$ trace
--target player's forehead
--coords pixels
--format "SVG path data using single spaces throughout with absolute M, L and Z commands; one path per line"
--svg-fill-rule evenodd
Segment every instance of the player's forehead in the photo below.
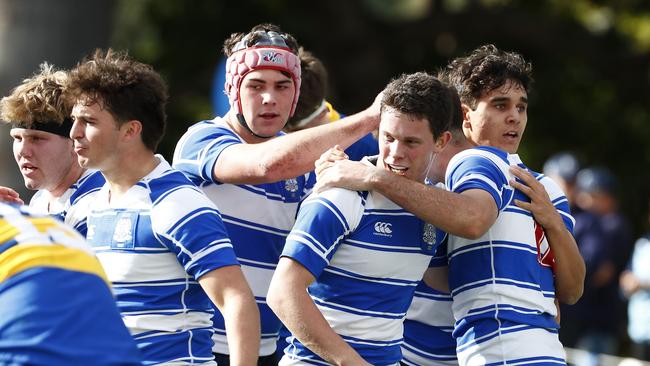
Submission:
M 291 82 L 291 77 L 282 72 L 277 70 L 267 69 L 260 69 L 252 71 L 245 76 L 244 82 L 273 83 L 286 82 Z

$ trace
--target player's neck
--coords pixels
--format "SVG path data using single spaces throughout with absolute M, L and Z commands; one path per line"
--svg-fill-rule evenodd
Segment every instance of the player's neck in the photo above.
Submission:
M 52 189 L 47 190 L 52 199 L 56 199 L 62 196 L 74 183 L 78 181 L 85 171 L 85 169 L 78 165 L 76 161 L 73 161 L 68 171 L 60 182 Z
M 111 198 L 117 198 L 123 195 L 132 187 L 143 178 L 152 172 L 160 162 L 159 158 L 155 156 L 153 152 L 144 148 L 142 151 L 134 152 L 126 154 L 122 154 L 122 158 L 116 160 L 115 168 L 102 170 L 103 174 L 110 186 L 110 194 Z
M 249 144 L 255 144 L 264 142 L 274 137 L 262 138 L 252 135 L 250 131 L 249 131 L 239 123 L 235 114 L 232 110 L 227 114 L 223 118 L 228 126 L 233 131 L 245 142 Z

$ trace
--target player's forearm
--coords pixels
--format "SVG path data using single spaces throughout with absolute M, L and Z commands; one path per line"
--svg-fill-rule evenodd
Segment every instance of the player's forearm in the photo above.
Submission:
M 293 335 L 305 346 L 331 364 L 336 365 L 368 365 L 353 348 L 348 345 L 339 335 L 334 332 L 305 290 L 305 288 L 297 289 L 287 288 L 272 284 L 267 300 L 268 304 Z
M 230 357 L 230 365 L 237 366 L 250 366 L 257 365 L 259 351 L 260 337 L 260 320 L 259 309 L 253 300 L 247 296 L 235 296 L 230 297 L 225 303 L 223 309 L 220 309 L 224 317 Z
M 547 239 L 555 258 L 555 276 L 556 298 L 560 301 L 567 304 L 573 304 L 579 300 L 583 293 L 585 274 L 586 270 L 584 261 L 580 254 L 576 243 L 570 232 L 562 224 L 544 228 Z
M 417 216 L 424 221 L 428 222 L 450 234 L 467 238 L 474 239 L 481 237 L 496 220 L 496 211 L 485 207 L 470 196 L 451 192 L 398 176 L 385 170 L 374 169 L 372 175 L 369 179 L 371 188 L 378 191 L 395 203 Z
M 252 293 L 239 266 L 233 265 L 219 268 L 206 273 L 198 279 L 199 283 L 212 302 L 219 310 L 224 318 L 229 350 L 231 365 L 250 366 L 256 365 L 259 352 L 260 332 L 260 314 Z
M 264 154 L 260 156 L 262 163 L 260 164 L 262 171 L 274 181 L 291 178 L 304 174 L 314 169 L 314 162 L 328 149 L 337 144 L 345 149 L 377 127 L 378 117 L 372 110 L 368 109 L 336 122 L 295 132 L 263 143 L 269 145 L 264 148 Z

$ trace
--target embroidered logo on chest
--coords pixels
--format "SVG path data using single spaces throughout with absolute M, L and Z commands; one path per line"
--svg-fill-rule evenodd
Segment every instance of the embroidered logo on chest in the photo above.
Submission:
M 133 236 L 132 231 L 133 224 L 132 220 L 130 216 L 122 216 L 117 222 L 115 228 L 113 237 L 113 241 L 117 243 L 121 243 L 131 241 Z
M 376 222 L 374 226 L 374 235 L 386 236 L 387 237 L 392 237 L 392 225 L 391 223 L 383 222 Z
M 432 250 L 433 246 L 436 241 L 436 228 L 432 225 L 429 223 L 425 223 L 423 230 L 422 240 L 426 243 L 426 250 Z
M 297 179 L 293 178 L 292 178 L 285 180 L 285 190 L 287 190 L 289 192 L 294 193 L 298 191 L 298 183 Z

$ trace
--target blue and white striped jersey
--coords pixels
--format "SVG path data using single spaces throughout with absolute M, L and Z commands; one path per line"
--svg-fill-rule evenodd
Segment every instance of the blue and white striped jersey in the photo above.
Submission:
M 448 244 L 449 284 L 453 299 L 453 309 L 456 322 L 454 335 L 457 339 L 458 358 L 461 365 L 499 362 L 533 362 L 563 363 L 565 355 L 557 336 L 554 280 L 550 249 L 543 233 L 530 212 L 517 207 L 513 200 L 530 201 L 526 196 L 509 185 L 509 180 L 515 177 L 508 172 L 511 164 L 527 169 L 517 155 L 509 154 L 493 147 L 478 147 L 461 152 L 452 159 L 447 170 L 446 183 L 450 190 L 458 193 L 471 189 L 482 189 L 491 194 L 499 211 L 496 222 L 480 239 L 472 240 L 450 235 Z M 567 199 L 559 187 L 549 177 L 531 172 L 545 187 L 553 203 L 561 215 L 568 230 L 572 233 L 574 221 L 570 213 Z
M 110 198 L 109 185 L 105 185 L 96 196 L 93 208 L 88 218 L 88 238 L 113 285 L 122 318 L 137 342 L 147 365 L 173 361 L 177 364 L 214 364 L 211 346 L 213 309 L 211 302 L 197 281 L 202 275 L 221 267 L 238 264 L 229 239 L 217 208 L 182 173 L 173 169 L 159 156 L 160 164 L 120 198 Z
M 29 206 L 39 211 L 51 214 L 67 224 L 72 226 L 85 237 L 87 229 L 86 224 L 86 218 L 93 200 L 92 196 L 98 192 L 100 188 L 104 185 L 105 179 L 99 171 L 91 170 L 86 170 L 78 180 L 67 190 L 62 195 L 52 202 L 49 201 L 49 194 L 41 190 L 37 191 L 30 201 Z
M 213 167 L 223 150 L 235 144 L 246 143 L 218 116 L 213 120 L 200 122 L 191 127 L 179 141 L 174 156 L 174 166 L 188 176 L 219 208 L 246 278 L 253 292 L 261 314 L 261 333 L 260 355 L 265 356 L 274 353 L 281 323 L 266 303 L 266 296 L 271 279 L 287 236 L 294 223 L 299 203 L 310 193 L 315 181 L 315 175 L 311 173 L 292 179 L 266 184 L 249 185 L 241 184 L 224 184 L 213 179 Z M 228 354 L 228 350 L 223 319 L 217 310 L 214 318 L 215 334 L 213 338 L 215 342 L 213 350 L 217 353 Z
M 359 192 L 340 189 L 331 189 L 317 195 L 310 196 L 301 206 L 297 221 L 287 240 L 283 254 L 298 262 L 314 275 L 315 281 L 308 288 L 309 294 L 334 331 L 353 347 L 366 361 L 374 365 L 395 365 L 402 359 L 400 348 L 403 334 L 403 320 L 411 303 L 414 292 L 439 244 L 445 238 L 445 233 L 422 221 L 377 192 Z M 323 360 L 308 349 L 292 336 L 281 363 L 286 366 L 295 363 L 324 364 Z
M 452 298 L 450 294 L 436 290 L 426 285 L 424 281 L 420 281 L 415 291 L 413 299 L 404 321 L 404 341 L 401 347 L 402 351 L 402 363 L 411 366 L 453 366 L 458 365 L 456 354 L 456 342 L 452 335 L 455 321 L 452 310 Z M 430 267 L 447 267 L 446 246 L 444 242 L 438 249 L 430 263 Z
M 109 287 L 105 272 L 90 248 L 79 233 L 52 217 L 27 207 L 0 204 L 0 365 L 40 365 L 57 366 L 80 365 L 141 365 L 141 356 L 132 338 L 121 319 Z

